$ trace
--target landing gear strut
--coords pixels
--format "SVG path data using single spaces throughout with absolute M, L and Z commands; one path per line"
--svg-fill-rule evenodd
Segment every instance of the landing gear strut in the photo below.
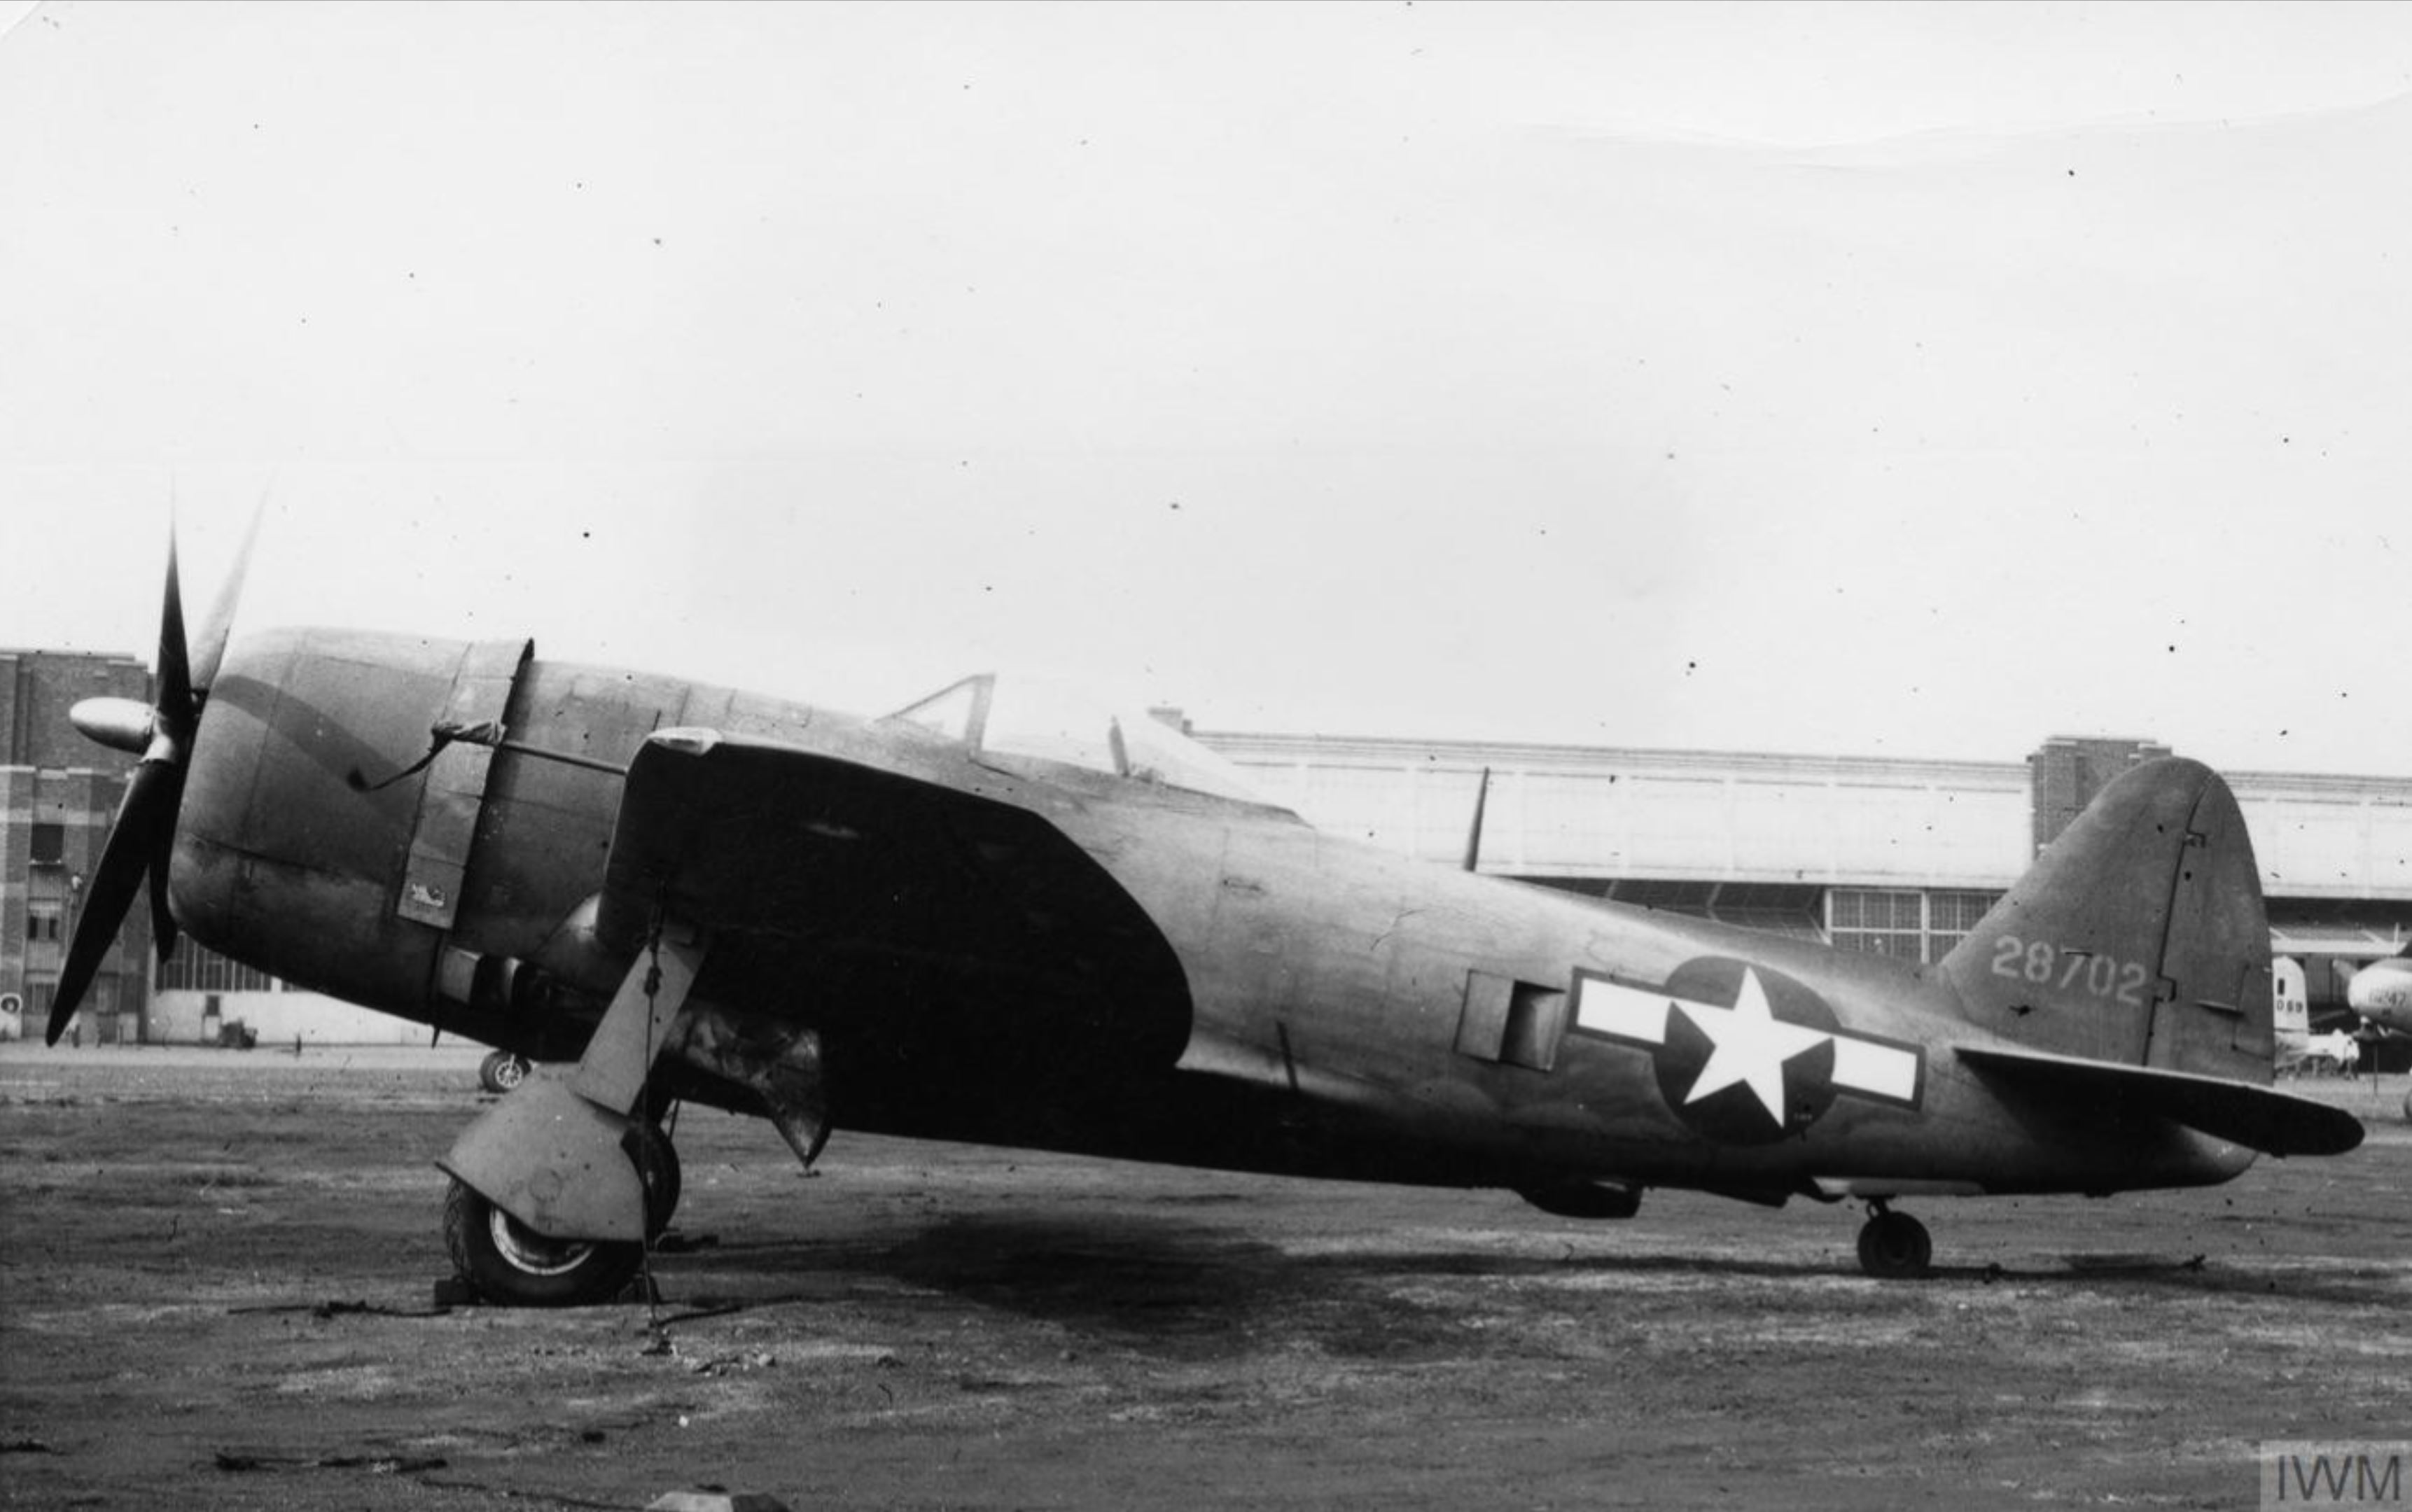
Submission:
M 633 962 L 577 1066 L 537 1066 L 516 1091 L 493 1103 L 438 1163 L 455 1181 L 446 1210 L 446 1238 L 459 1282 L 487 1302 L 523 1306 L 583 1305 L 615 1297 L 643 1262 L 646 1245 L 667 1227 L 679 1196 L 678 1167 L 668 1138 L 652 1122 L 650 1074 L 670 1024 L 684 1006 L 705 953 L 699 939 L 657 939 Z
M 1881 1279 L 1910 1279 L 1929 1273 L 1933 1240 L 1923 1225 L 1908 1214 L 1891 1211 L 1881 1197 L 1869 1200 L 1870 1216 L 1859 1233 L 1857 1247 L 1860 1262 L 1866 1274 Z

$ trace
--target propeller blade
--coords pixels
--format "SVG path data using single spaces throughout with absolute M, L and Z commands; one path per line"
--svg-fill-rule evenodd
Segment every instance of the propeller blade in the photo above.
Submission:
M 171 523 L 152 709 L 144 718 L 132 709 L 88 701 L 78 727 L 105 744 L 125 750 L 140 738 L 145 755 L 132 771 L 90 888 L 86 890 L 52 1003 L 45 1039 L 54 1046 L 71 1020 L 122 928 L 146 875 L 154 945 L 165 962 L 180 935 L 168 901 L 168 877 L 188 756 L 204 694 L 219 669 L 261 512 L 256 509 L 239 553 L 203 632 L 199 663 L 189 654 L 181 595 L 177 543 Z
M 155 678 L 154 708 L 159 713 L 158 725 L 163 731 L 185 732 L 190 728 L 195 711 L 181 599 L 175 537 L 171 528 Z
M 190 679 L 193 688 L 205 695 L 214 682 L 226 650 L 267 502 L 264 494 L 250 517 L 244 536 L 219 591 L 192 644 Z
M 163 963 L 169 960 L 180 937 L 180 932 L 169 905 L 168 886 L 175 831 L 175 820 L 172 809 L 168 822 L 155 827 L 153 848 L 147 871 L 154 948 L 157 961 Z
M 54 1047 L 65 1031 L 113 942 L 158 847 L 156 836 L 163 828 L 172 833 L 183 781 L 183 771 L 171 763 L 145 761 L 132 772 L 114 824 L 79 916 L 52 1004 L 45 1041 Z

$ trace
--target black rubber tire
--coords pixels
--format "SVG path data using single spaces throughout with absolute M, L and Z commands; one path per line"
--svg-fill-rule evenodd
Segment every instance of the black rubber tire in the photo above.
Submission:
M 480 1089 L 491 1094 L 501 1094 L 515 1089 L 524 1080 L 531 1068 L 531 1064 L 526 1058 L 510 1051 L 498 1050 L 491 1052 L 481 1060 L 478 1075 Z
M 512 1306 L 581 1306 L 609 1301 L 622 1295 L 642 1263 L 644 1246 L 627 1241 L 563 1241 L 538 1236 L 455 1178 L 447 1197 L 444 1225 L 448 1250 L 457 1277 L 487 1302 Z M 640 1122 L 631 1127 L 623 1144 L 646 1190 L 648 1243 L 669 1229 L 683 1192 L 683 1174 L 674 1145 L 659 1125 Z
M 1905 1213 L 1889 1211 L 1873 1215 L 1859 1232 L 1858 1255 L 1864 1273 L 1879 1279 L 1912 1279 L 1929 1274 L 1932 1256 L 1932 1240 L 1923 1224 Z
M 505 1306 L 571 1307 L 609 1302 L 622 1295 L 643 1261 L 643 1245 L 628 1241 L 561 1241 L 539 1237 L 455 1178 L 446 1200 L 444 1225 L 447 1245 L 458 1278 L 487 1302 Z
M 624 1147 L 639 1172 L 648 1196 L 648 1239 L 658 1239 L 669 1227 L 683 1193 L 683 1176 L 675 1147 L 659 1125 L 647 1122 L 633 1126 Z

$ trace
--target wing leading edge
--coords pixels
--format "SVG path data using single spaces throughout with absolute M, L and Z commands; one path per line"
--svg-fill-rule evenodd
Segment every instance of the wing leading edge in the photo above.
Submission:
M 714 943 L 700 992 L 724 1003 L 818 1029 L 852 1074 L 858 1096 L 922 1098 L 1018 1075 L 1080 1079 L 1172 1066 L 1187 1043 L 1192 1011 L 1185 973 L 1158 926 L 1098 861 L 1042 813 L 968 788 L 987 775 L 913 774 L 780 741 L 676 728 L 650 736 L 632 762 L 611 843 L 596 932 L 611 948 L 634 954 L 659 916 L 704 930 Z

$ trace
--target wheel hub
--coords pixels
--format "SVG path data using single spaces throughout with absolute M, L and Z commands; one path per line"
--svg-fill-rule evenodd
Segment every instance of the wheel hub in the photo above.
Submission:
M 490 1232 L 497 1254 L 517 1269 L 532 1275 L 557 1276 L 572 1270 L 595 1250 L 593 1241 L 555 1240 L 537 1233 L 497 1207 L 492 1211 L 489 1220 Z

